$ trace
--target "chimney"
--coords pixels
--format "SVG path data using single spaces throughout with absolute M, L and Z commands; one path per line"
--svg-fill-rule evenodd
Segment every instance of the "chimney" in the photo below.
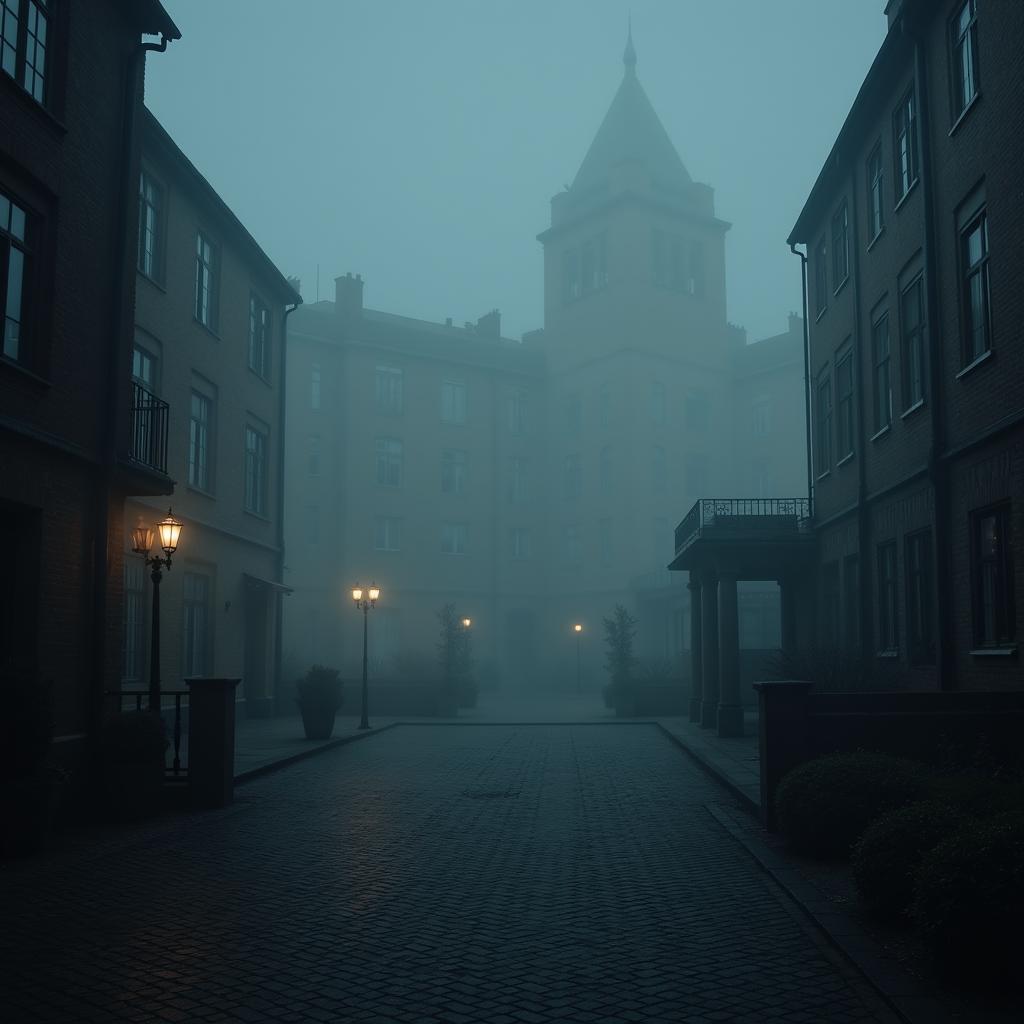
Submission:
M 363 280 L 359 274 L 348 273 L 343 277 L 335 278 L 336 291 L 335 308 L 336 315 L 347 323 L 355 322 L 361 318 L 363 310 Z
M 482 316 L 477 320 L 476 329 L 478 334 L 485 337 L 500 338 L 500 312 L 496 309 L 493 310 Z

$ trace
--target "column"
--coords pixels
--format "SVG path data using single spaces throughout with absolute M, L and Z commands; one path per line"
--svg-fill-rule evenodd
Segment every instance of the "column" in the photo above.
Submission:
M 701 710 L 703 679 L 702 658 L 702 590 L 700 577 L 692 570 L 687 586 L 690 593 L 690 637 L 691 659 L 691 691 L 689 707 L 689 721 L 699 723 L 701 719 Z
M 743 711 L 740 701 L 739 641 L 737 578 L 735 573 L 722 573 L 719 579 L 719 667 L 720 678 L 719 701 L 717 712 L 717 728 L 719 737 L 737 737 L 743 735 Z
M 233 801 L 235 726 L 235 692 L 240 680 L 236 678 L 188 678 L 184 681 L 189 688 L 188 763 L 189 786 L 194 803 L 199 807 L 217 808 L 229 805 Z
M 702 691 L 700 724 L 702 728 L 715 728 L 717 724 L 717 716 L 719 672 L 718 657 L 719 648 L 718 633 L 718 608 L 717 577 L 709 572 L 702 575 L 701 583 L 702 653 Z

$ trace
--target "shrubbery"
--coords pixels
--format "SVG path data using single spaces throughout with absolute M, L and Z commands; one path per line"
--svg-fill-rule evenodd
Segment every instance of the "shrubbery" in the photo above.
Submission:
M 811 761 L 799 766 L 784 777 L 776 792 L 776 806 L 780 830 L 795 850 L 820 858 L 846 856 L 869 824 L 886 812 L 905 806 L 927 796 L 928 770 L 916 761 L 862 751 L 850 754 L 834 754 Z
M 881 919 L 896 919 L 907 915 L 913 901 L 916 874 L 923 857 L 941 841 L 955 831 L 962 818 L 954 808 L 936 799 L 917 802 L 887 813 L 869 825 L 854 847 L 852 858 L 853 873 L 861 899 L 870 913 Z

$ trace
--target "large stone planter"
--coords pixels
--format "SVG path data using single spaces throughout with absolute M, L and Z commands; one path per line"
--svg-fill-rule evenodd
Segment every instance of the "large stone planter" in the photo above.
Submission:
M 300 705 L 305 735 L 308 740 L 325 740 L 330 739 L 333 733 L 337 709 L 331 706 L 315 705 Z

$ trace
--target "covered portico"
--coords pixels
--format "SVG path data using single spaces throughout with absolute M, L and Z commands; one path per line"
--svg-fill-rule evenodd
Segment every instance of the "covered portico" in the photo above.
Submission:
M 799 644 L 799 607 L 806 602 L 808 614 L 812 616 L 814 537 L 810 529 L 810 504 L 808 499 L 700 499 L 675 530 L 675 556 L 668 569 L 689 571 L 692 680 L 690 719 L 705 728 L 716 728 L 720 737 L 743 735 L 743 710 L 740 699 L 739 620 L 737 585 L 741 580 L 775 580 L 781 591 L 781 634 L 783 651 L 793 651 Z

